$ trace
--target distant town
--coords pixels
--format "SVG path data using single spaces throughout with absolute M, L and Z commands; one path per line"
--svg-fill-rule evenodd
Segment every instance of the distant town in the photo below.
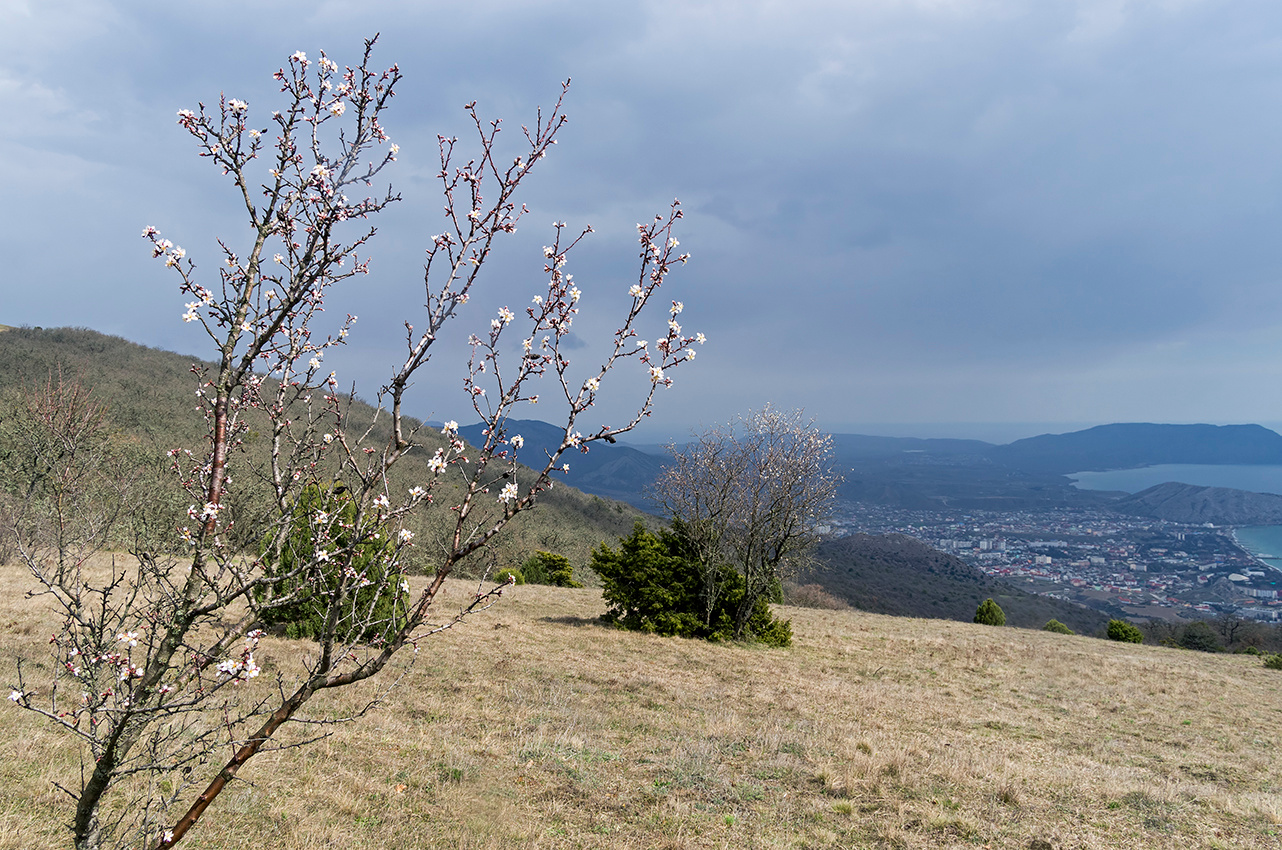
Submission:
M 987 574 L 1013 582 L 1022 589 L 1132 618 L 1193 619 L 1229 615 L 1269 622 L 1282 620 L 1282 572 L 1261 563 L 1236 543 L 1229 528 L 1122 516 L 1113 512 L 1067 509 L 1036 511 L 926 511 L 853 502 L 841 504 L 831 529 L 834 534 L 904 534 L 955 556 Z

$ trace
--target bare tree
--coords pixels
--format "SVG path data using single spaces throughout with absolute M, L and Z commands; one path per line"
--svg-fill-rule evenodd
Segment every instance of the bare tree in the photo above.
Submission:
M 769 597 L 782 581 L 802 567 L 817 538 L 817 528 L 829 511 L 840 479 L 831 469 L 832 455 L 831 438 L 817 430 L 801 411 L 786 414 L 768 406 L 743 418 L 738 424 L 709 429 L 682 448 L 671 446 L 673 458 L 655 484 L 655 497 L 696 551 L 703 577 L 707 618 L 717 609 L 723 590 L 720 566 L 730 565 L 742 579 L 744 594 L 736 606 L 735 637 L 742 638 L 759 600 Z
M 379 122 L 401 77 L 399 68 L 373 69 L 370 39 L 356 68 L 296 52 L 276 75 L 285 104 L 260 123 L 251 123 L 248 103 L 223 96 L 215 108 L 178 113 L 202 155 L 232 181 L 249 226 L 241 241 L 222 240 L 218 279 L 210 282 L 180 248 L 149 227 L 143 234 L 189 296 L 184 320 L 202 325 L 216 348 L 216 366 L 193 369 L 209 434 L 206 445 L 169 451 L 173 470 L 190 500 L 182 555 L 137 546 L 130 569 L 113 567 L 105 577 L 85 568 L 87 554 L 102 547 L 101 537 L 80 538 L 74 558 L 49 557 L 41 547 L 22 547 L 21 558 L 65 622 L 52 645 L 57 659 L 49 684 L 33 683 L 20 665 L 10 699 L 62 727 L 83 750 L 82 779 L 65 789 L 77 802 L 72 824 L 74 847 L 168 847 L 180 841 L 225 787 L 317 693 L 368 680 L 408 649 L 493 603 L 503 588 L 481 586 L 467 607 L 429 622 L 434 601 L 457 563 L 481 550 L 548 487 L 564 452 L 628 431 L 650 412 L 655 394 L 702 336 L 682 335 L 673 301 L 652 346 L 637 342 L 639 322 L 674 264 L 686 262 L 673 233 L 680 206 L 639 226 L 640 262 L 628 309 L 597 367 L 574 374 L 566 341 L 582 295 L 565 270 L 570 252 L 591 229 L 573 234 L 559 223 L 544 254 L 547 283 L 520 317 L 504 306 L 471 341 L 472 356 L 464 381 L 473 409 L 487 425 L 484 445 L 468 450 L 451 421 L 434 451 L 402 412 L 404 398 L 447 323 L 462 313 L 499 236 L 514 231 L 524 211 L 514 192 L 549 150 L 565 121 L 561 99 L 524 131 L 519 154 L 499 153 L 500 122 L 484 122 L 469 104 L 478 150 L 464 161 L 456 138 L 438 139 L 446 230 L 431 238 L 423 277 L 425 308 L 418 330 L 407 320 L 405 358 L 380 392 L 375 424 L 352 422 L 353 393 L 340 394 L 336 375 L 321 365 L 327 350 L 347 342 L 355 315 L 324 335 L 315 324 L 330 289 L 368 270 L 360 254 L 375 231 L 365 222 L 400 198 L 392 192 L 365 194 L 398 153 Z M 297 677 L 278 672 L 272 687 L 262 687 L 255 655 L 266 611 L 295 603 L 304 595 L 324 600 L 323 626 Z M 435 494 L 450 506 L 449 531 L 427 588 L 411 598 L 400 561 L 414 534 L 402 524 L 412 512 L 433 509 Z M 524 440 L 507 427 L 514 406 L 535 402 L 540 380 L 563 402 L 563 440 L 528 470 L 516 463 Z M 578 426 L 615 366 L 636 361 L 648 390 L 630 419 L 581 433 Z M 256 476 L 266 481 L 274 511 L 262 529 L 234 532 L 230 498 Z M 428 478 L 403 490 L 393 487 L 391 469 L 412 451 L 430 454 Z M 256 469 L 242 448 L 252 422 L 271 444 L 266 466 Z M 212 772 L 198 770 L 231 741 L 231 752 Z M 330 497 L 314 496 L 323 476 L 331 480 Z

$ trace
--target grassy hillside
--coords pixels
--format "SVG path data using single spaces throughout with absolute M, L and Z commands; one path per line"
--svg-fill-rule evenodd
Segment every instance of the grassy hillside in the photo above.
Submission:
M 194 403 L 194 379 L 190 371 L 194 358 L 144 346 L 85 329 L 46 329 L 16 328 L 0 333 L 0 393 L 18 393 L 46 380 L 60 368 L 64 376 L 77 379 L 92 389 L 94 399 L 107 404 L 112 427 L 150 446 L 158 459 L 171 447 L 199 448 L 205 441 L 204 421 Z M 518 517 L 490 554 L 490 561 L 476 560 L 462 568 L 475 570 L 489 563 L 500 567 L 517 565 L 531 552 L 541 548 L 566 555 L 585 578 L 591 549 L 604 540 L 611 541 L 630 531 L 639 511 L 623 503 L 585 494 L 570 487 L 558 486 L 547 492 L 533 511 Z M 427 428 L 418 437 L 427 449 L 407 456 L 396 468 L 394 486 L 406 488 L 430 479 L 426 463 L 442 437 Z M 433 569 L 431 542 L 442 525 L 445 509 L 425 513 L 412 522 L 421 543 L 412 551 L 420 570 Z M 372 422 L 375 412 L 371 406 L 358 403 L 349 416 L 353 422 Z M 247 449 L 251 461 L 262 464 L 268 447 L 251 436 Z M 375 445 L 383 445 L 391 432 L 381 427 L 371 435 Z M 175 491 L 175 506 L 180 513 L 186 507 L 186 499 Z
M 254 760 L 183 844 L 196 850 L 235 847 L 377 850 L 436 848 L 916 848 L 971 847 L 1107 850 L 1114 848 L 1278 848 L 1282 831 L 1282 674 L 1247 656 L 1219 656 L 1021 630 L 863 613 L 788 609 L 798 638 L 790 651 L 714 644 L 615 631 L 596 623 L 604 606 L 597 591 L 519 586 L 492 611 L 426 646 L 401 686 L 370 716 L 307 748 L 276 751 Z M 0 710 L 0 850 L 64 848 L 68 799 L 49 783 L 75 781 L 79 764 L 44 722 L 6 703 Z M 21 595 L 27 579 L 14 567 L 0 569 L 0 668 L 11 671 L 15 655 L 44 659 L 53 619 Z M 262 644 L 263 688 L 307 646 L 271 638 Z M 351 709 L 358 697 L 349 691 L 316 708 L 316 715 Z M 446 606 L 461 604 L 474 586 L 455 581 Z

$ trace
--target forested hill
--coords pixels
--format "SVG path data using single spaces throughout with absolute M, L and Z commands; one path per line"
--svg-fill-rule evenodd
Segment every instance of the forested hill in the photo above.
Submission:
M 195 380 L 190 371 L 196 358 L 147 347 L 86 329 L 49 329 L 11 328 L 0 332 L 0 403 L 18 401 L 34 388 L 59 375 L 86 385 L 95 400 L 106 405 L 111 429 L 146 447 L 146 455 L 162 459 L 166 450 L 177 446 L 197 450 L 207 442 L 204 420 L 195 403 Z M 495 552 L 500 566 L 518 562 L 535 549 L 551 550 L 570 557 L 577 573 L 582 574 L 593 548 L 603 541 L 612 541 L 630 531 L 639 512 L 631 506 L 585 494 L 570 486 L 556 486 L 542 497 L 535 510 L 518 518 Z M 436 428 L 418 432 L 428 451 L 409 453 L 397 467 L 394 486 L 409 486 L 431 479 L 425 463 L 441 438 Z M 429 552 L 434 526 L 445 511 L 428 511 L 414 526 L 424 544 L 413 553 L 424 569 L 431 568 Z M 252 462 L 264 462 L 265 442 L 251 430 L 246 449 Z M 351 422 L 369 422 L 375 409 L 359 402 L 350 413 Z M 372 435 L 374 442 L 389 439 L 390 432 L 383 428 Z
M 1106 624 L 1108 618 L 1098 612 L 1068 602 L 1028 593 L 987 575 L 956 558 L 903 535 L 880 536 L 857 534 L 823 542 L 817 552 L 821 568 L 800 578 L 800 582 L 820 583 L 827 591 L 859 609 L 891 615 L 971 621 L 979 604 L 986 598 L 994 598 L 1005 612 L 1008 625 L 1038 629 L 1054 617 L 1079 632 L 1093 633 Z

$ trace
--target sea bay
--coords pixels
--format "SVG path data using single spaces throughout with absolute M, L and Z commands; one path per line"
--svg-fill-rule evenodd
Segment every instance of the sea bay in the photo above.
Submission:
M 1256 526 L 1235 529 L 1233 535 L 1239 546 L 1275 570 L 1282 571 L 1282 526 Z
M 1131 469 L 1071 473 L 1067 475 L 1079 489 L 1120 491 L 1133 493 L 1167 482 L 1175 482 L 1193 485 L 1223 487 L 1261 493 L 1282 494 L 1282 465 L 1183 464 L 1164 464 Z

